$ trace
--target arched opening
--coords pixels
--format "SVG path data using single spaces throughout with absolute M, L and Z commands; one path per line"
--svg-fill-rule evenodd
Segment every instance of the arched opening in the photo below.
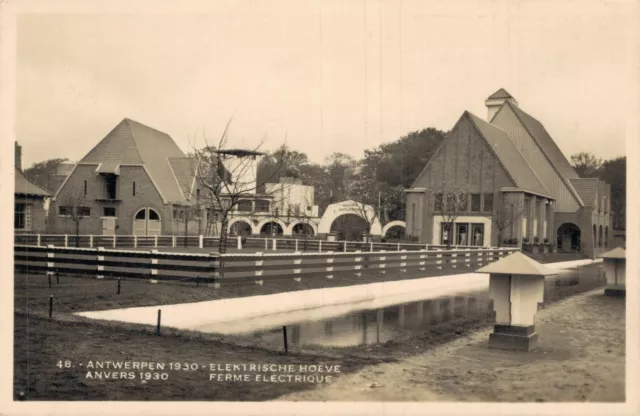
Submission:
M 592 234 L 593 242 L 593 247 L 596 248 L 597 246 L 597 228 L 595 224 L 593 226 L 593 236 Z
M 229 231 L 230 236 L 250 236 L 252 233 L 252 228 L 250 224 L 245 221 L 236 221 L 230 226 Z
M 576 225 L 572 223 L 564 223 L 558 228 L 557 235 L 557 242 L 558 250 L 562 252 L 573 252 L 580 251 L 581 237 L 581 233 L 580 228 Z
M 148 208 L 143 208 L 136 212 L 134 216 L 134 235 L 143 236 L 152 236 L 161 234 L 161 220 L 160 216 L 156 210 L 146 207 Z
M 342 214 L 335 219 L 331 225 L 330 230 L 331 233 L 335 233 L 338 240 L 357 241 L 361 241 L 368 228 L 368 223 L 361 217 L 355 214 L 347 213 L 349 214 Z
M 406 227 L 400 225 L 397 225 L 390 227 L 386 232 L 384 236 L 386 240 L 401 240 L 405 238 L 406 232 Z
M 267 222 L 262 226 L 260 231 L 260 235 L 274 237 L 283 235 L 283 229 L 281 225 L 279 223 L 275 222 Z
M 598 243 L 598 247 L 602 248 L 603 246 L 603 228 L 601 224 L 599 227 Z
M 608 226 L 605 226 L 605 231 L 604 244 L 605 248 L 608 248 L 609 244 L 608 243 L 609 239 L 608 232 Z
M 313 236 L 315 235 L 313 227 L 309 224 L 305 223 L 298 223 L 293 226 L 292 231 L 293 235 L 296 236 Z

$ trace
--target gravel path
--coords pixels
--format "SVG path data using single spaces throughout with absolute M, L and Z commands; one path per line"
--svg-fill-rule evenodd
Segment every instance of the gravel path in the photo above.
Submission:
M 538 312 L 537 321 L 539 348 L 532 352 L 505 351 L 486 348 L 490 329 L 462 337 L 422 354 L 393 363 L 368 366 L 354 373 L 342 376 L 333 383 L 314 389 L 281 396 L 278 400 L 305 401 L 447 401 L 583 402 L 621 402 L 625 400 L 625 308 L 624 299 L 604 297 L 602 288 L 566 299 Z

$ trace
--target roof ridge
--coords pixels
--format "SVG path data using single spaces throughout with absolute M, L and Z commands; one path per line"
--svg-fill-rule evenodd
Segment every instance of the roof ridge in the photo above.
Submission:
M 526 112 L 517 106 L 513 106 L 507 99 L 503 105 L 508 105 L 512 110 L 518 120 L 525 130 L 531 137 L 547 160 L 553 169 L 569 189 L 569 190 L 577 201 L 579 206 L 581 205 L 583 206 L 585 205 L 582 199 L 572 185 L 568 180 L 570 178 L 565 178 L 558 169 L 558 168 L 551 160 L 548 154 L 544 150 L 539 141 L 526 125 L 521 116 L 518 112 L 521 112 L 532 119 L 543 127 L 542 123 Z
M 127 117 L 124 118 L 125 121 L 134 123 L 139 125 L 150 130 L 169 136 L 169 134 L 145 124 Z
M 515 183 L 517 187 L 521 187 L 520 186 L 506 167 L 497 154 L 484 135 L 479 127 L 478 127 L 474 118 L 480 120 L 485 124 L 492 127 L 506 135 L 509 141 L 513 144 L 515 149 L 522 158 L 524 162 L 535 177 L 538 181 L 543 190 L 548 194 L 550 194 L 549 190 L 546 187 L 535 171 L 528 162 L 518 147 L 513 142 L 511 138 L 507 132 L 498 126 L 486 121 L 479 117 L 468 111 L 465 111 L 465 113 L 471 116 L 470 120 L 480 135 L 482 136 L 494 155 L 498 160 L 500 164 L 507 174 L 511 180 Z
M 143 158 L 135 136 L 131 127 L 130 122 L 135 122 L 135 121 L 128 118 L 125 118 L 124 120 L 129 131 L 130 136 L 132 140 L 138 154 L 138 156 L 143 165 L 146 165 L 146 161 Z

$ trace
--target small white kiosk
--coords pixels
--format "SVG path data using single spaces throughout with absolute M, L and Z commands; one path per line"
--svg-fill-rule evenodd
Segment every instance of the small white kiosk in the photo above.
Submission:
M 608 286 L 605 289 L 605 295 L 615 297 L 626 297 L 626 291 L 625 279 L 626 269 L 626 249 L 618 247 L 602 255 L 603 263 Z
M 489 348 L 531 351 L 537 347 L 538 335 L 535 329 L 535 318 L 538 308 L 538 304 L 542 302 L 544 297 L 544 277 L 558 273 L 519 252 L 516 252 L 497 261 L 479 269 L 476 273 L 490 273 L 490 279 L 489 294 L 494 303 L 493 307 L 495 314 L 494 332 L 490 334 L 489 343 Z

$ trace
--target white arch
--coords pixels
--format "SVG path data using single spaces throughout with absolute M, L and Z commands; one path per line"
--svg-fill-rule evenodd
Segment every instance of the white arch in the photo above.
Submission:
M 325 211 L 318 225 L 318 234 L 329 234 L 331 226 L 335 220 L 342 215 L 351 214 L 361 217 L 366 221 L 367 219 L 362 216 L 361 212 L 365 211 L 370 219 L 376 216 L 372 206 L 364 205 L 354 201 L 349 200 L 329 205 Z M 382 227 L 377 216 L 371 226 L 371 234 L 378 236 L 382 235 Z
M 286 233 L 288 228 L 284 222 L 278 218 L 268 218 L 261 221 L 258 224 L 255 228 L 256 231 L 255 234 L 259 235 L 264 225 L 271 222 L 277 223 L 282 227 L 283 235 Z
M 256 228 L 253 221 L 246 217 L 240 216 L 238 217 L 234 217 L 230 219 L 227 227 L 227 231 L 230 232 L 233 225 L 238 222 L 244 222 L 248 224 L 251 228 L 251 230 L 252 234 L 256 234 L 259 233 L 259 228 L 257 233 Z
M 317 235 L 318 231 L 318 226 L 312 221 L 304 222 L 306 221 L 297 220 L 291 223 L 290 223 L 285 232 L 286 235 L 293 235 L 293 229 L 296 225 L 301 224 L 308 224 L 312 229 L 314 233 L 314 235 Z
M 400 226 L 405 228 L 405 232 L 406 230 L 406 223 L 405 221 L 395 220 L 397 221 L 392 221 L 386 224 L 382 229 L 382 236 L 385 236 L 388 230 L 393 227 L 396 226 Z

